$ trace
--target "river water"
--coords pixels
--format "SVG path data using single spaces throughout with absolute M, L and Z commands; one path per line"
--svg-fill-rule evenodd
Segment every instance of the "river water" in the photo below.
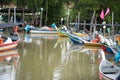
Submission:
M 81 45 L 77 45 L 73 44 L 72 43 L 67 37 L 60 37 L 56 35 L 42 35 L 28 34 L 20 33 L 21 40 L 19 44 L 15 50 L 13 50 L 17 52 L 17 56 L 13 56 L 14 59 L 11 60 L 11 64 L 6 61 L 2 61 L 0 65 L 1 65 L 0 72 L 0 80 L 99 80 L 101 79 L 99 75 L 99 65 L 100 61 L 99 59 L 100 55 L 99 54 L 99 50 L 95 49 L 94 50 L 90 48 L 85 48 Z M 4 68 L 6 69 L 3 69 Z

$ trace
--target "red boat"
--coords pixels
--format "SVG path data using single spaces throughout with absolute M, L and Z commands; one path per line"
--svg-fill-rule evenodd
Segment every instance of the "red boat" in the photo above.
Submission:
M 20 40 L 19 34 L 17 32 L 18 24 L 12 23 L 4 23 L 0 24 L 0 29 L 3 29 L 3 33 L 1 34 L 0 35 L 0 51 L 3 51 L 11 49 L 16 48 L 16 47 L 18 44 Z

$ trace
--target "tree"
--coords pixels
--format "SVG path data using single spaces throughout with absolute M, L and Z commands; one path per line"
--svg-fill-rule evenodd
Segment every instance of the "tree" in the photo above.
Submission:
M 63 10 L 64 12 L 63 7 L 63 1 L 61 0 L 62 1 L 58 0 L 48 0 L 50 1 L 46 0 L 47 1 L 43 2 L 44 8 L 44 12 L 43 16 L 44 20 L 43 21 L 45 25 L 45 20 L 47 25 L 51 25 L 53 22 L 59 24 L 57 23 L 61 21 L 60 20 L 64 15 Z M 45 2 L 48 1 L 47 3 Z M 47 16 L 47 21 L 46 19 Z M 45 6 L 45 4 L 46 4 L 46 5 Z
M 91 0 L 87 1 L 89 0 L 74 0 L 74 5 L 75 3 L 72 13 L 73 19 L 74 17 L 74 20 L 77 15 L 79 10 L 80 14 L 80 20 L 83 22 L 85 20 L 88 22 L 90 22 L 92 15 L 94 10 L 97 10 L 95 11 L 99 10 L 99 4 L 97 0 L 93 0 L 95 1 Z M 97 14 L 96 13 L 96 15 L 97 15 Z
M 7 5 L 13 1 L 11 0 L 0 0 L 0 4 L 2 8 L 4 6 L 2 5 Z

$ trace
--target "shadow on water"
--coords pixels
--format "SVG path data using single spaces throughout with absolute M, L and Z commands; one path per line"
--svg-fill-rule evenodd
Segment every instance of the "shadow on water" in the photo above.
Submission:
M 99 56 L 98 51 L 97 49 L 91 50 L 93 49 L 86 48 L 82 45 L 72 45 L 72 44 L 69 39 L 70 38 L 65 37 L 61 37 L 54 35 L 55 36 L 50 35 L 44 36 L 39 35 L 21 34 L 21 41 L 18 47 L 20 58 L 16 75 L 16 79 L 14 80 L 99 80 L 99 69 L 98 71 L 99 63 Z

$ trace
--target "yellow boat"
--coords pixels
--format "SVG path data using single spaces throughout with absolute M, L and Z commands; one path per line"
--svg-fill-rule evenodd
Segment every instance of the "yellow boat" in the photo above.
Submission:
M 58 35 L 61 37 L 67 37 L 67 36 L 66 32 L 58 30 Z
M 77 33 L 75 32 L 74 34 L 78 36 L 87 37 L 88 35 L 89 34 Z
M 58 26 L 54 26 L 57 31 L 59 36 L 62 37 L 67 37 L 67 33 L 66 32 L 61 30 L 58 28 L 56 27 Z
M 84 45 L 87 46 L 97 47 L 101 47 L 102 45 L 99 43 L 88 42 L 84 42 Z

